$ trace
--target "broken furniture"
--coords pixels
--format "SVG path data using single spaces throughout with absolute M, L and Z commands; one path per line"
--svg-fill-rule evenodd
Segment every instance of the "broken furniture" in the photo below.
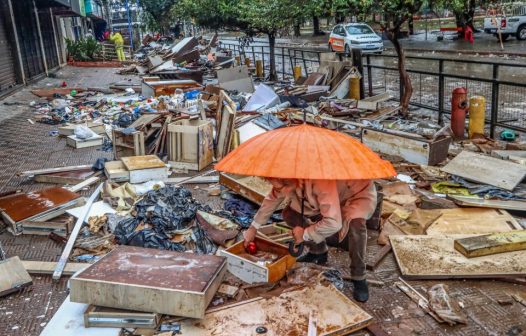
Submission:
M 67 171 L 52 173 L 35 175 L 33 179 L 34 181 L 43 183 L 66 184 L 77 184 L 87 180 L 89 178 L 98 175 L 97 173 L 90 168 L 88 168 L 83 170 Z
M 226 261 L 224 257 L 209 255 L 201 255 L 127 246 L 119 246 L 95 263 L 70 279 L 71 301 L 106 307 L 118 308 L 196 318 L 202 318 L 208 305 L 219 287 L 226 272 Z
M 79 206 L 83 204 L 84 200 L 80 195 L 61 187 L 53 187 L 38 191 L 26 193 L 17 193 L 2 197 L 0 197 L 0 213 L 6 224 L 10 225 L 9 230 L 14 234 L 18 234 L 23 233 L 23 225 L 23 221 L 42 222 L 42 226 L 46 226 L 45 221 L 56 217 L 64 213 L 67 209 Z
M 111 161 L 105 162 L 104 172 L 108 180 L 115 182 L 128 182 L 130 179 L 130 173 L 126 168 L 121 160 L 116 161 Z
M 66 137 L 66 144 L 71 147 L 78 149 L 83 148 L 99 146 L 103 144 L 103 140 L 104 138 L 100 135 L 96 135 L 86 139 L 83 139 L 79 138 L 75 135 L 71 135 Z
M 252 93 L 254 92 L 254 85 L 253 80 L 250 74 L 247 66 L 239 66 L 220 70 L 217 71 L 218 84 L 220 88 L 225 90 Z
M 362 142 L 374 151 L 390 155 L 398 156 L 412 163 L 424 165 L 436 165 L 446 159 L 451 141 L 451 137 L 446 137 L 430 140 L 413 134 L 397 131 L 396 134 L 391 131 L 387 131 L 364 128 L 361 134 Z
M 84 313 L 84 326 L 88 328 L 96 327 L 121 328 L 134 328 L 155 329 L 159 324 L 161 318 L 161 314 L 153 313 L 132 311 L 121 309 L 94 306 L 90 305 Z
M 156 155 L 146 155 L 144 156 L 133 156 L 120 158 L 124 166 L 129 173 L 129 177 L 130 183 L 140 183 L 155 180 L 155 181 L 162 180 L 166 180 L 168 177 L 168 169 L 163 161 L 159 159 Z
M 225 256 L 227 260 L 228 271 L 242 280 L 250 284 L 257 283 L 275 283 L 284 277 L 289 269 L 295 264 L 296 259 L 290 255 L 286 246 L 278 244 L 272 241 L 258 237 L 254 240 L 258 251 L 272 254 L 275 260 L 271 261 L 257 261 L 257 255 L 252 257 L 246 253 L 243 240 L 224 250 L 220 251 L 220 255 Z
M 225 91 L 221 90 L 219 96 L 218 106 L 216 116 L 216 147 L 215 156 L 218 161 L 229 153 L 231 149 L 232 140 L 234 135 L 235 125 L 235 121 L 237 110 L 237 106 L 226 93 Z
M 247 176 L 224 173 L 220 173 L 219 178 L 219 183 L 224 186 L 247 199 L 257 204 L 261 205 L 264 199 L 272 189 L 272 185 L 267 181 L 264 178 L 252 176 Z
M 180 89 L 184 91 L 189 91 L 202 88 L 196 81 L 192 80 L 166 80 L 162 81 L 161 80 L 157 81 L 142 81 L 142 96 L 150 98 L 150 97 L 169 96 L 174 94 L 177 89 Z
M 62 126 L 58 127 L 59 136 L 60 135 L 65 136 L 69 136 L 74 135 L 74 131 L 76 127 L 80 125 L 85 126 L 92 130 L 95 134 L 101 135 L 105 133 L 105 125 L 101 123 L 95 123 L 91 121 L 80 124 L 74 124 L 68 123 Z
M 195 170 L 200 171 L 212 163 L 214 154 L 213 149 L 213 127 L 211 121 L 193 120 L 179 120 L 168 125 L 168 162 L 173 168 L 180 169 Z

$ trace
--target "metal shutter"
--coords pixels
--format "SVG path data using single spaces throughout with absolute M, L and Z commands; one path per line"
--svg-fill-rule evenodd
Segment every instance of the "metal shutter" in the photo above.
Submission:
M 59 66 L 57 56 L 57 52 L 55 35 L 53 30 L 53 26 L 52 19 L 50 13 L 49 8 L 39 10 L 39 15 L 40 25 L 43 42 L 48 69 L 50 70 Z
M 10 35 L 11 37 L 9 26 L 11 22 L 7 16 L 9 13 L 7 2 L 3 1 L 0 4 L 0 96 L 7 90 L 17 85 L 17 81 L 15 61 L 15 51 L 10 42 Z

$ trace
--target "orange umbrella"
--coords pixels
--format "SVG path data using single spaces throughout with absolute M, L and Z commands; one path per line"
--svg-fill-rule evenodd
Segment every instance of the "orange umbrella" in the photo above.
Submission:
M 310 179 L 340 180 L 373 179 L 395 177 L 396 172 L 391 163 L 382 159 L 370 149 L 358 141 L 347 135 L 337 132 L 318 127 L 302 124 L 303 125 L 278 129 L 261 134 L 247 141 L 231 152 L 216 165 L 214 169 L 225 172 L 242 175 L 281 178 Z

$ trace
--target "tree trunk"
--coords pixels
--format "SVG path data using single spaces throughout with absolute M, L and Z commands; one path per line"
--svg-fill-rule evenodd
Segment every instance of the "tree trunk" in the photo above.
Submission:
M 320 21 L 318 16 L 314 15 L 313 16 L 313 35 L 315 36 L 322 35 L 322 33 L 320 29 Z
M 277 75 L 275 57 L 275 32 L 273 32 L 266 34 L 268 35 L 270 58 L 270 69 L 269 80 L 272 81 L 277 81 Z
M 300 37 L 301 35 L 301 24 L 298 20 L 294 25 L 294 37 Z
M 401 111 L 402 116 L 408 116 L 409 112 L 409 105 L 410 101 L 413 91 L 411 80 L 407 72 L 405 64 L 406 61 L 404 52 L 400 44 L 398 39 L 399 33 L 400 28 L 396 29 L 388 29 L 387 32 L 388 39 L 392 42 L 398 57 L 398 67 L 400 79 L 402 86 L 402 90 L 400 99 Z

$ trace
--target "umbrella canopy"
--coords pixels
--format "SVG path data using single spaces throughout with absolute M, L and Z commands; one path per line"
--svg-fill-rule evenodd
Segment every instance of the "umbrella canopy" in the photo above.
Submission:
M 338 180 L 376 179 L 396 176 L 396 172 L 391 163 L 382 159 L 370 149 L 358 141 L 347 135 L 326 129 L 303 124 L 299 126 L 277 129 L 257 136 L 247 141 L 231 152 L 216 165 L 215 169 L 224 172 L 243 175 L 280 178 Z

